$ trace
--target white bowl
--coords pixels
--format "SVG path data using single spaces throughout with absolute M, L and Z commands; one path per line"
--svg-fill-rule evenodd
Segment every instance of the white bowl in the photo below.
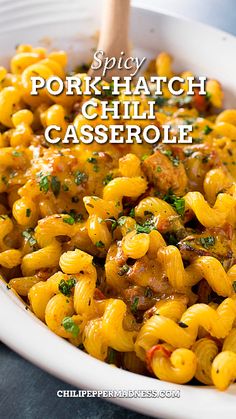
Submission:
M 98 390 L 180 390 L 180 398 L 122 398 L 109 400 L 126 407 L 154 417 L 188 419 L 208 419 L 211 414 L 216 418 L 226 417 L 228 419 L 235 417 L 235 405 L 236 385 L 231 386 L 226 392 L 222 393 L 210 387 L 171 384 L 118 369 L 96 360 L 74 347 L 66 341 L 50 332 L 47 327 L 30 313 L 12 292 L 8 290 L 5 284 L 0 279 L 0 337 L 3 342 L 30 361 L 52 374 L 77 387 Z M 169 52 L 175 57 L 175 70 L 191 70 L 199 75 L 205 75 L 218 79 L 223 85 L 226 95 L 226 106 L 234 106 L 236 94 L 236 38 L 202 24 L 168 16 L 141 8 L 132 8 L 131 36 L 134 47 L 133 55 L 155 57 L 157 53 L 164 50 Z M 91 50 L 96 44 L 94 33 L 99 28 L 100 2 L 95 1 L 73 0 L 69 3 L 64 0 L 36 0 L 32 2 L 21 0 L 11 2 L 0 0 L 0 48 L 1 64 L 9 59 L 13 52 L 16 44 L 22 43 L 42 44 L 66 49 L 69 53 L 72 65 L 86 61 L 92 54 Z

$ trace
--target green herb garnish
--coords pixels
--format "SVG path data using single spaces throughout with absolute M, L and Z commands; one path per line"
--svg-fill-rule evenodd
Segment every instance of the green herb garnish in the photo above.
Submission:
M 168 245 L 172 245 L 176 246 L 178 242 L 178 240 L 176 236 L 174 234 L 170 233 L 166 233 L 164 236 L 165 239 L 168 244 Z
M 94 164 L 97 163 L 97 159 L 93 157 L 89 157 L 87 160 L 87 162 Z
M 194 152 L 194 150 L 190 149 L 186 149 L 185 151 L 184 149 L 184 154 L 186 157 L 190 157 Z
M 205 98 L 206 98 L 207 101 L 211 101 L 210 100 L 212 96 L 212 94 L 211 93 L 207 91 L 206 94 Z
M 111 228 L 113 232 L 116 228 L 117 228 L 118 224 L 116 219 L 114 218 L 108 218 L 104 220 L 104 221 L 110 221 L 111 223 Z M 103 221 L 103 220 L 102 219 L 101 223 Z
M 34 230 L 31 228 L 29 228 L 27 229 L 22 232 L 22 236 L 26 239 L 30 246 L 32 247 L 37 244 L 37 242 L 33 235 Z
M 124 226 L 124 225 L 126 221 L 127 216 L 126 218 L 126 216 L 122 216 L 118 218 L 117 223 L 120 227 Z
M 121 276 L 125 275 L 129 270 L 131 268 L 126 264 L 124 264 L 120 269 L 118 272 L 118 275 Z
M 146 287 L 144 294 L 144 296 L 148 298 L 152 298 L 153 296 L 153 292 L 151 288 L 150 287 Z
M 112 173 L 107 175 L 106 176 L 103 180 L 103 185 L 107 186 L 106 185 L 112 180 L 113 180 L 113 174 Z
M 155 98 L 155 104 L 161 107 L 166 103 L 168 99 L 162 96 L 158 96 L 156 97 Z
M 3 175 L 2 175 L 1 179 L 4 184 L 7 185 L 8 183 L 7 177 Z
M 172 162 L 173 166 L 178 167 L 180 163 L 179 157 L 178 156 L 174 156 L 171 150 L 161 150 L 161 153 L 167 156 L 171 162 Z
M 14 157 L 19 157 L 23 155 L 23 153 L 15 150 L 14 151 L 13 149 L 12 154 Z
M 211 128 L 207 125 L 206 125 L 203 130 L 203 132 L 206 136 L 207 135 L 212 132 L 213 129 Z
M 199 240 L 200 244 L 206 249 L 208 249 L 213 246 L 214 246 L 215 242 L 215 238 L 213 236 L 209 236 L 207 237 L 201 237 Z
M 184 198 L 176 196 L 172 191 L 173 190 L 169 190 L 167 194 L 163 197 L 163 200 L 169 203 L 175 210 L 178 214 L 182 216 L 184 214 L 185 210 L 185 202 Z
M 78 335 L 80 331 L 79 327 L 74 321 L 71 317 L 65 317 L 62 321 L 62 325 L 66 331 L 70 332 L 75 339 Z
M 26 211 L 26 217 L 30 217 L 31 213 L 31 209 L 29 208 L 27 208 Z
M 63 184 L 62 188 L 64 189 L 62 190 L 66 192 L 69 191 L 69 187 L 65 184 Z
M 105 245 L 101 240 L 95 243 L 96 247 L 101 248 L 103 248 Z
M 208 163 L 209 162 L 210 156 L 208 153 L 207 155 L 205 155 L 202 159 L 202 163 Z
M 133 218 L 135 218 L 135 210 L 136 209 L 132 208 L 129 213 L 129 216 Z
M 73 216 L 69 215 L 67 216 L 69 217 L 63 218 L 63 222 L 69 224 L 69 225 L 73 225 L 75 222 L 75 220 Z
M 55 197 L 57 197 L 60 191 L 61 185 L 60 181 L 58 180 L 57 176 L 52 176 L 51 181 L 51 189 Z
M 107 362 L 110 364 L 114 364 L 115 362 L 116 355 L 116 351 L 112 348 L 109 347 L 108 350 Z
M 76 283 L 76 279 L 75 278 L 71 278 L 67 281 L 66 282 L 63 278 L 60 282 L 58 288 L 60 292 L 66 296 L 71 296 L 71 291 L 74 287 Z
M 49 190 L 50 183 L 49 180 L 49 176 L 47 175 L 43 176 L 42 176 L 39 183 L 40 191 L 44 191 L 42 192 L 47 193 Z
M 141 161 L 145 161 L 150 155 L 149 154 L 145 154 L 141 157 Z
M 132 305 L 131 303 L 131 307 L 130 307 L 132 312 L 135 313 L 136 313 L 138 309 L 139 297 L 136 296 L 134 299 Z
M 87 174 L 79 171 L 78 170 L 75 174 L 74 181 L 76 185 L 80 185 L 80 184 L 85 182 L 89 179 L 88 178 Z

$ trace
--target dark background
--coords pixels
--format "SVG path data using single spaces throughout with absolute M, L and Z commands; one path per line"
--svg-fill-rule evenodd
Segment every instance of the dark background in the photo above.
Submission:
M 4 345 L 0 343 L 0 415 L 1 419 L 75 419 L 79 418 L 88 419 L 101 419 L 105 417 L 112 419 L 120 419 L 124 418 L 131 419 L 143 419 L 148 417 L 127 410 L 105 401 L 101 399 L 89 398 L 61 398 L 57 397 L 57 391 L 75 389 L 69 385 L 41 370 L 19 356 Z

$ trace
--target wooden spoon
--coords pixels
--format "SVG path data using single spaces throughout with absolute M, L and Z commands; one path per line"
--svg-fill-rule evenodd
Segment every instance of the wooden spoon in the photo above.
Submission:
M 129 26 L 130 4 L 130 0 L 104 0 L 102 18 L 102 25 L 97 50 L 101 50 L 104 51 L 103 62 L 105 57 L 114 57 L 118 60 L 121 56 L 121 52 L 124 51 L 123 59 L 129 56 Z M 119 77 L 129 76 L 133 71 L 134 67 L 128 70 L 124 68 L 118 69 L 115 67 L 108 71 L 104 79 L 108 81 L 110 80 L 112 76 L 121 76 Z M 99 69 L 94 69 L 90 68 L 89 75 L 94 76 L 102 76 L 103 66 Z M 94 67 L 98 65 L 94 60 L 93 65 Z

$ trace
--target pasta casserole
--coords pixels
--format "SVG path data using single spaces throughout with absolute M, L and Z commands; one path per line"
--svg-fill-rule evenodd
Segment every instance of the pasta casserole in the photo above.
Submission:
M 38 96 L 30 96 L 31 78 L 35 74 L 47 79 L 54 75 L 66 80 L 67 54 L 63 51 L 48 52 L 43 48 L 20 44 L 11 60 L 10 71 L 0 66 L 0 268 L 7 285 L 22 298 L 26 306 L 55 333 L 97 359 L 136 373 L 144 374 L 175 383 L 200 383 L 224 390 L 236 379 L 236 241 L 235 237 L 236 209 L 236 109 L 222 110 L 223 92 L 219 81 L 208 79 L 206 84 L 207 95 L 202 97 L 196 89 L 194 96 L 186 95 L 187 87 L 182 83 L 184 93 L 176 98 L 164 88 L 164 96 L 141 97 L 141 106 L 145 111 L 148 99 L 155 102 L 155 125 L 161 129 L 164 124 L 171 125 L 171 135 L 177 135 L 176 126 L 183 124 L 192 124 L 192 144 L 158 144 L 154 148 L 149 144 L 102 144 L 49 145 L 44 138 L 44 130 L 50 125 L 60 125 L 64 133 L 71 122 L 78 133 L 87 121 L 80 112 L 84 97 L 60 95 L 55 97 L 43 88 Z M 170 78 L 173 74 L 172 58 L 164 51 L 148 66 L 147 73 Z M 107 94 L 100 98 L 96 97 L 98 113 L 103 99 L 113 100 L 107 88 Z M 86 67 L 76 69 L 73 74 L 82 77 L 88 71 Z M 88 121 L 92 127 L 100 123 L 99 118 Z M 180 74 L 184 79 L 192 75 L 189 70 Z M 109 125 L 115 123 L 110 116 L 103 124 Z M 129 99 L 121 92 L 119 99 L 124 102 Z M 143 127 L 149 121 L 135 121 Z

